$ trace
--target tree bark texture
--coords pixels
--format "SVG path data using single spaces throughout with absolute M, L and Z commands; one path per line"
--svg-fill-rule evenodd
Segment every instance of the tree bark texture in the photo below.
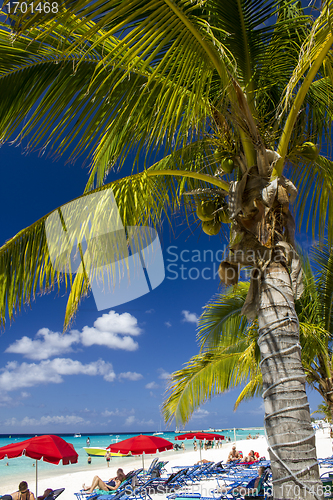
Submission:
M 273 500 L 293 500 L 297 499 L 310 500 L 318 500 L 323 498 L 322 484 L 320 480 L 319 469 L 316 457 L 315 436 L 311 423 L 309 406 L 305 390 L 305 376 L 301 361 L 301 350 L 299 342 L 299 325 L 294 306 L 294 299 L 289 272 L 282 263 L 271 262 L 261 278 L 258 315 L 259 327 L 259 337 L 258 342 L 261 354 L 261 368 L 263 380 L 263 394 L 265 409 L 265 424 L 273 477 Z

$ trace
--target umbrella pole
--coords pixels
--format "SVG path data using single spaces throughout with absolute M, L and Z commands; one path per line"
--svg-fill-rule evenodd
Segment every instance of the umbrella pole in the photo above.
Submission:
M 201 459 L 202 461 L 201 456 L 201 440 L 199 440 L 199 444 L 200 458 L 200 462 L 201 464 Z
M 144 451 L 142 454 L 142 458 L 143 472 L 143 476 L 145 476 L 144 461 Z
M 38 471 L 38 469 L 37 460 L 36 458 L 36 463 L 35 467 L 36 471 L 36 500 L 38 496 Z
M 234 439 L 236 445 L 236 428 L 234 428 Z

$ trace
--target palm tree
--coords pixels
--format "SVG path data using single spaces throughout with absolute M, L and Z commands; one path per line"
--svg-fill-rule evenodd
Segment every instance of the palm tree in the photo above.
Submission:
M 258 321 L 267 433 L 274 480 L 274 498 L 294 498 L 294 486 L 301 487 L 303 498 L 320 498 L 316 491 L 319 476 L 298 342 L 299 328 L 293 300 L 302 292 L 297 256 L 293 249 L 294 221 L 288 205 L 296 199 L 296 187 L 282 173 L 288 165 L 299 188 L 299 222 L 307 200 L 318 217 L 320 234 L 324 234 L 326 215 L 331 199 L 331 162 L 318 155 L 316 144 L 329 137 L 332 116 L 331 11 L 333 0 L 325 0 L 313 16 L 304 13 L 298 2 L 267 0 L 232 0 L 226 3 L 215 0 L 97 0 L 93 2 L 68 0 L 49 12 L 11 13 L 9 18 L 13 36 L 9 36 L 9 23 L 3 24 L 0 36 L 1 70 L 0 136 L 3 142 L 17 133 L 17 142 L 29 137 L 28 147 L 50 148 L 57 156 L 71 149 L 71 158 L 93 154 L 85 201 L 95 193 L 112 189 L 124 226 L 151 225 L 158 227 L 162 218 L 179 209 L 184 192 L 192 192 L 192 200 L 185 205 L 185 218 L 190 221 L 194 206 L 198 204 L 199 216 L 212 219 L 203 223 L 203 230 L 215 235 L 221 223 L 230 221 L 230 255 L 220 266 L 220 277 L 227 285 L 237 283 L 239 267 L 245 264 L 253 267 L 253 277 L 243 312 Z M 3 322 L 33 298 L 38 288 L 44 291 L 63 280 L 62 267 L 54 266 L 47 243 L 45 221 L 51 218 L 54 231 L 56 226 L 54 214 L 47 215 L 9 241 L 0 249 L 1 317 Z M 112 223 L 103 198 L 95 209 L 95 220 L 89 220 L 64 246 L 61 258 L 67 262 L 66 283 L 70 289 L 65 325 L 69 324 L 82 298 L 89 291 L 90 279 L 87 269 L 95 269 L 105 263 L 97 245 L 88 252 L 80 242 L 84 235 L 88 242 L 98 225 Z M 113 166 L 121 167 L 131 151 L 136 154 L 132 176 L 103 185 Z M 74 279 L 69 261 L 70 249 L 77 237 L 81 263 Z M 109 245 L 115 261 L 120 256 L 123 241 Z M 56 213 L 63 232 L 68 230 L 60 208 Z M 310 199 L 307 189 L 309 182 L 312 187 Z M 144 156 L 144 169 L 138 168 Z
M 333 295 L 333 249 L 326 246 L 316 246 L 313 251 L 313 255 L 316 266 L 315 270 L 318 278 L 311 274 L 309 263 L 307 261 L 307 268 L 305 273 L 308 292 L 305 297 L 302 297 L 297 305 L 296 310 L 302 318 L 309 319 L 314 325 L 316 324 L 328 333 L 328 335 L 321 335 L 324 342 L 324 349 L 318 349 L 316 354 L 311 353 L 307 353 L 307 345 L 304 350 L 308 355 L 303 356 L 304 360 L 303 362 L 308 382 L 317 390 L 322 397 L 330 413 L 330 418 L 333 419 L 333 353 L 332 349 L 333 329 L 332 301 Z
M 206 307 L 199 320 L 197 337 L 200 345 L 200 352 L 189 360 L 184 368 L 172 374 L 168 389 L 168 396 L 163 405 L 163 410 L 166 421 L 170 421 L 175 418 L 177 424 L 187 422 L 195 409 L 207 400 L 232 388 L 244 385 L 234 405 L 235 411 L 242 401 L 262 394 L 262 379 L 260 369 L 260 354 L 257 343 L 259 333 L 257 320 L 249 322 L 241 313 L 249 288 L 249 282 L 241 282 L 224 293 L 218 293 Z M 304 289 L 302 296 L 294 304 L 299 319 L 302 360 L 307 382 L 323 397 L 324 404 L 319 406 L 332 421 L 333 415 L 332 392 L 333 370 L 333 355 L 332 346 L 333 330 L 332 317 L 333 275 L 333 248 L 315 246 L 312 253 L 316 272 L 315 276 L 308 257 L 302 256 Z
M 319 404 L 317 410 L 314 411 L 310 414 L 313 415 L 317 413 L 324 415 L 327 422 L 332 423 L 332 417 L 330 409 L 327 404 L 323 403 L 321 404 Z

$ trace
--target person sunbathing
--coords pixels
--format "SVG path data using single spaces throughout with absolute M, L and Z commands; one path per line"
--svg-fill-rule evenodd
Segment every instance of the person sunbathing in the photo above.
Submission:
M 104 491 L 112 491 L 117 490 L 120 485 L 124 480 L 126 476 L 125 475 L 122 468 L 121 470 L 120 467 L 117 471 L 117 476 L 114 478 L 109 479 L 106 483 L 97 476 L 94 477 L 92 483 L 90 487 L 86 487 L 84 483 L 83 485 L 83 490 L 92 493 L 95 488 L 98 488 Z
M 29 491 L 27 482 L 26 481 L 22 481 L 19 485 L 19 489 L 18 491 L 11 494 L 13 500 L 35 500 L 35 497 L 33 493 Z
M 206 459 L 202 459 L 195 463 L 195 465 L 205 464 L 207 463 L 211 463 L 210 461 Z
M 257 459 L 253 450 L 250 450 L 249 455 L 244 458 L 244 462 L 253 462 L 257 460 Z
M 262 479 L 261 479 L 267 467 L 260 466 L 258 469 L 258 476 L 252 478 L 246 486 L 240 486 L 233 488 L 231 492 L 229 487 L 223 487 L 219 489 L 219 493 L 225 494 L 226 493 L 231 493 L 233 496 L 240 495 L 243 497 L 248 498 L 254 497 L 262 492 L 263 488 Z
M 233 446 L 231 452 L 230 452 L 228 457 L 227 462 L 228 463 L 235 461 L 237 461 L 241 459 L 240 453 L 236 450 L 236 446 Z
M 53 491 L 53 490 L 49 488 L 44 491 L 43 495 L 37 497 L 37 500 L 43 500 L 49 496 Z
M 262 481 L 261 479 L 266 469 L 266 467 L 260 466 L 258 469 L 258 476 L 252 479 L 251 480 L 245 487 L 243 486 L 239 486 L 235 488 L 232 490 L 232 494 L 235 496 L 236 493 L 238 493 L 242 496 L 248 498 L 254 497 L 262 492 L 263 488 Z

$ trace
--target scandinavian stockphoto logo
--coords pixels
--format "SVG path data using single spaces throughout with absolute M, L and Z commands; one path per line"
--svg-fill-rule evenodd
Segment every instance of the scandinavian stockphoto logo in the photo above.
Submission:
M 130 226 L 124 227 L 119 212 L 112 190 L 109 189 L 86 196 L 68 203 L 52 213 L 45 221 L 45 230 L 50 257 L 54 270 L 65 273 L 87 274 L 98 311 L 120 305 L 140 297 L 157 287 L 164 280 L 165 274 L 163 256 L 159 238 L 157 232 L 151 227 Z

